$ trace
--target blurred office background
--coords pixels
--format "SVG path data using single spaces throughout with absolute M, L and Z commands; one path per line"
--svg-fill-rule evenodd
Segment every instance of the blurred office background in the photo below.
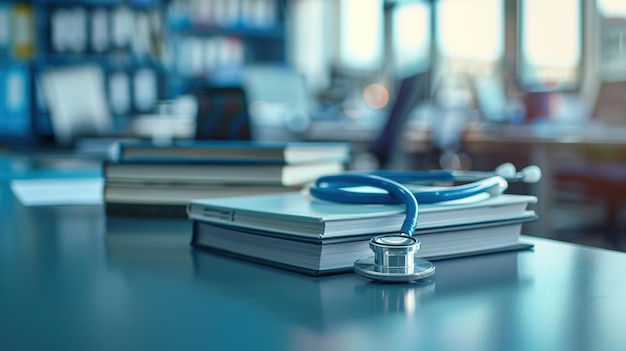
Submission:
M 218 100 L 220 115 L 244 113 L 250 116 L 251 134 L 241 137 L 263 140 L 342 140 L 354 142 L 357 152 L 353 168 L 401 167 L 409 169 L 446 168 L 489 169 L 504 161 L 514 161 L 519 168 L 537 159 L 531 144 L 537 133 L 565 135 L 567 143 L 591 133 L 600 141 L 609 133 L 614 147 L 599 150 L 564 150 L 563 158 L 577 161 L 591 154 L 612 176 L 609 183 L 602 177 L 591 179 L 591 184 L 611 184 L 597 200 L 584 193 L 590 179 L 570 177 L 571 188 L 558 191 L 554 182 L 548 186 L 560 203 L 539 216 L 556 218 L 549 230 L 571 232 L 574 227 L 588 234 L 594 223 L 606 224 L 605 204 L 610 196 L 611 223 L 620 223 L 622 179 L 626 177 L 618 147 L 626 141 L 621 125 L 626 123 L 626 0 L 125 0 L 1 0 L 0 5 L 0 148 L 12 151 L 99 148 L 98 141 L 142 137 L 164 142 L 176 138 L 227 138 L 219 135 L 205 135 L 197 128 L 206 116 L 200 97 Z M 531 141 L 519 147 L 503 146 L 469 147 L 464 140 L 502 130 L 531 132 Z M 583 238 L 568 233 L 569 240 L 592 240 L 598 246 L 621 247 L 614 235 Z M 512 186 L 512 191 L 533 192 L 537 189 Z M 592 162 L 579 165 L 585 170 L 595 167 Z M 603 235 L 616 228 L 598 229 Z M 547 176 L 557 178 L 557 170 Z

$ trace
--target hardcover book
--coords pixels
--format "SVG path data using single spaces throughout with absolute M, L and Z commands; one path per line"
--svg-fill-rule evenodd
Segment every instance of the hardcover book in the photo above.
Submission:
M 128 182 L 174 184 L 178 183 L 195 184 L 214 184 L 226 185 L 240 184 L 253 185 L 299 186 L 313 181 L 320 176 L 342 172 L 345 168 L 344 164 L 337 162 L 311 163 L 291 165 L 275 164 L 246 164 L 242 163 L 220 164 L 178 163 L 119 163 L 109 162 L 104 164 L 103 169 L 104 177 L 108 180 L 114 180 Z
M 193 199 L 219 198 L 290 192 L 296 191 L 295 188 L 289 187 L 266 185 L 248 185 L 244 184 L 238 185 L 204 184 L 190 183 L 177 183 L 173 184 L 154 182 L 129 182 L 110 180 L 105 183 L 104 188 L 104 202 L 134 204 L 151 204 L 178 205 L 182 206 L 184 211 L 188 202 Z
M 187 163 L 191 162 L 212 163 L 260 163 L 264 164 L 271 163 L 285 164 L 322 163 L 346 163 L 350 160 L 352 151 L 349 143 L 331 142 L 280 142 L 258 141 L 195 141 L 177 141 L 167 145 L 158 145 L 146 142 L 125 142 L 116 144 L 112 151 L 112 160 L 118 162 L 180 162 Z
M 200 221 L 304 237 L 317 238 L 329 238 L 398 231 L 405 218 L 405 210 L 403 205 L 366 205 L 329 202 L 313 198 L 304 191 L 286 193 L 214 199 L 197 199 L 189 202 L 187 210 L 189 218 Z M 498 196 L 485 198 L 479 197 L 460 200 L 420 205 L 417 229 L 423 229 L 502 220 L 525 216 L 528 205 L 537 202 L 536 197 L 528 195 L 503 194 Z
M 372 255 L 368 243 L 373 236 L 381 233 L 322 239 L 308 238 L 198 221 L 193 221 L 193 233 L 191 244 L 195 248 L 209 250 L 263 264 L 315 276 L 353 271 L 354 260 Z M 528 249 L 531 245 L 519 241 L 523 222 L 534 221 L 536 217 L 533 211 L 528 211 L 522 217 L 506 220 L 418 230 L 413 234 L 422 244 L 415 256 L 432 260 L 476 255 L 497 252 Z

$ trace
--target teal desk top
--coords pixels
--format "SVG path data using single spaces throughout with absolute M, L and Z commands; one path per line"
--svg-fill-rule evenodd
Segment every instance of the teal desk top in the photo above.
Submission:
M 186 221 L 178 221 L 106 218 L 101 205 L 24 207 L 16 199 L 4 181 L 0 186 L 0 350 L 422 350 L 626 350 L 626 254 L 529 237 L 535 244 L 534 250 L 436 262 L 438 271 L 429 282 L 387 285 L 371 282 L 354 274 L 315 278 L 193 250 L 189 246 L 192 225 Z

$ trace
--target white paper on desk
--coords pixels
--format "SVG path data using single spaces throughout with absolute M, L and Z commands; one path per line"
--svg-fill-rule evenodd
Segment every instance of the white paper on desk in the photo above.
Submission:
M 23 205 L 28 206 L 65 205 L 82 205 L 103 204 L 103 192 L 104 180 L 100 178 L 93 178 L 71 179 L 63 178 L 65 179 L 27 179 L 13 180 L 11 183 L 11 188 L 14 194 Z

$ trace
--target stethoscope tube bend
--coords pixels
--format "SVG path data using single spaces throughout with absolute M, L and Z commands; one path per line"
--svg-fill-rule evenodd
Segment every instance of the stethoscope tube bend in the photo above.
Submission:
M 378 175 L 365 173 L 348 173 L 338 175 L 324 176 L 317 179 L 314 187 L 310 188 L 311 195 L 317 198 L 329 201 L 346 203 L 361 204 L 404 204 L 406 209 L 406 218 L 400 231 L 403 234 L 411 236 L 415 230 L 417 224 L 418 210 L 418 201 L 412 192 L 404 185 L 392 179 L 382 177 Z M 360 193 L 341 189 L 356 186 L 369 186 L 386 190 L 388 194 Z

